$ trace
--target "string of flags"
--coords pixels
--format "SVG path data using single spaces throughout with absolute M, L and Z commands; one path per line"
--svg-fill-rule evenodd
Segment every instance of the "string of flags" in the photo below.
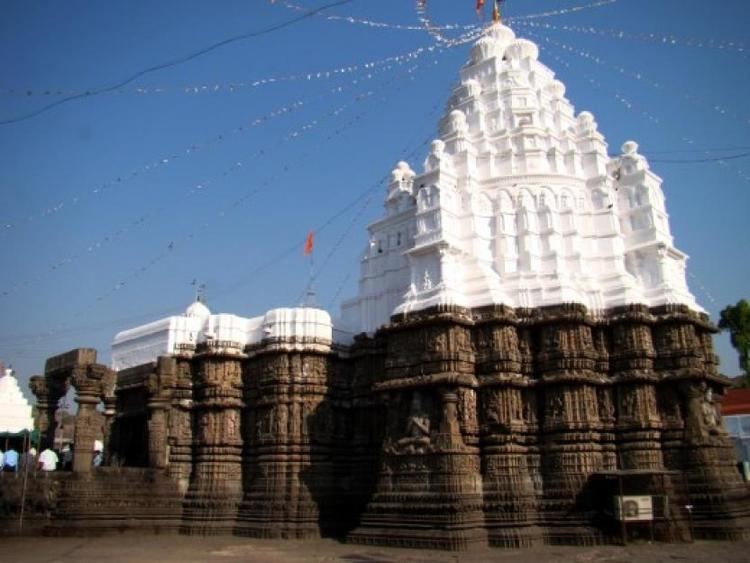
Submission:
M 585 59 L 612 69 L 619 73 L 628 75 L 632 72 L 618 65 L 610 65 L 601 58 L 584 51 L 575 48 L 567 44 L 558 42 L 548 37 L 535 37 L 532 32 L 528 35 L 540 41 L 540 46 L 544 47 L 541 40 L 563 50 L 577 55 Z M 732 157 L 717 158 L 708 150 L 701 150 L 708 157 L 705 161 L 714 163 L 734 173 L 744 181 L 750 182 L 750 173 L 734 165 L 730 165 L 727 160 Z M 614 98 L 628 109 L 639 113 L 654 124 L 660 124 L 660 119 L 646 110 L 637 107 L 633 102 L 623 96 L 618 92 L 614 92 Z M 599 89 L 604 90 L 601 82 L 587 75 L 582 75 L 588 82 Z M 554 53 L 550 53 L 555 60 L 566 68 L 570 68 L 570 64 L 562 59 Z M 667 88 L 658 82 L 645 79 L 644 82 L 656 88 L 662 89 Z M 694 141 L 686 136 L 681 139 L 689 145 L 694 145 Z M 688 101 L 695 102 L 696 97 L 688 95 L 684 95 Z M 636 77 L 640 80 L 644 77 L 638 72 Z M 659 159 L 651 159 L 652 162 L 659 162 Z
M 637 112 L 646 119 L 656 125 L 660 123 L 659 118 L 636 104 L 617 91 L 609 91 L 609 92 L 615 99 L 629 110 Z M 583 73 L 582 77 L 590 84 L 602 91 L 607 91 L 607 89 L 600 81 L 589 75 Z M 556 63 L 563 67 L 570 69 L 571 67 L 570 63 L 559 56 L 551 50 L 545 53 L 554 59 Z M 538 40 L 546 41 L 546 38 L 541 38 L 535 37 L 533 33 L 529 33 L 529 37 L 533 37 Z M 553 42 L 551 40 L 547 42 Z
M 305 101 L 300 100 L 274 110 L 269 113 L 198 143 L 191 143 L 182 149 L 165 154 L 130 171 L 93 186 L 85 191 L 30 215 L 24 218 L 0 220 L 0 233 L 6 232 L 21 225 L 52 216 L 83 201 L 87 198 L 101 196 L 109 190 L 120 188 L 131 180 L 173 164 L 209 147 L 222 143 L 232 136 L 245 133 L 276 118 L 297 111 L 305 105 Z M 349 81 L 352 85 L 366 80 L 370 80 L 375 74 L 388 71 L 418 59 L 426 54 L 432 53 L 438 48 L 432 44 L 398 55 L 349 67 L 367 72 L 361 77 Z M 329 92 L 343 91 L 334 89 Z M 382 64 L 388 60 L 390 64 Z M 329 94 L 328 89 L 323 96 Z
M 372 184 L 356 199 L 331 219 L 329 219 L 329 223 L 339 216 L 347 212 L 363 199 L 362 204 L 350 221 L 348 225 L 330 248 L 324 260 L 310 276 L 308 287 L 325 271 L 330 261 L 339 250 L 341 246 L 349 236 L 354 227 L 360 224 L 361 217 L 371 204 L 375 197 L 380 192 L 378 188 L 383 185 L 387 185 L 391 173 L 387 173 Z M 431 134 L 410 149 L 408 144 L 397 153 L 402 155 L 401 160 L 409 161 L 413 158 L 433 140 L 433 135 Z M 442 104 L 434 104 L 426 117 L 426 121 L 431 121 L 440 108 Z M 334 297 L 334 302 L 348 279 L 350 273 L 345 280 L 341 283 Z M 296 301 L 301 301 L 303 294 Z
M 318 16 L 330 21 L 338 21 L 353 24 L 368 26 L 367 27 L 410 31 L 423 31 L 423 27 L 418 25 L 391 23 L 356 17 L 335 15 L 326 13 L 319 13 Z M 269 0 L 273 4 L 278 4 L 295 11 L 302 12 L 306 12 L 308 8 L 286 0 Z M 449 30 L 472 29 L 476 27 L 474 24 L 444 24 L 438 28 L 444 30 Z M 427 0 L 417 0 L 418 3 L 425 5 Z
M 517 22 L 527 20 L 551 17 L 562 15 L 566 15 L 578 12 L 601 7 L 608 6 L 619 1 L 617 0 L 598 0 L 587 4 L 574 6 L 567 8 L 560 9 L 506 18 L 510 22 Z
M 379 192 L 380 187 L 387 184 L 390 177 L 390 172 L 379 178 L 368 187 L 362 194 L 350 204 L 326 222 L 322 227 L 318 229 L 318 232 L 333 222 L 333 220 L 343 215 L 352 208 L 361 200 L 364 201 L 355 214 L 350 220 L 348 224 L 331 247 L 324 259 L 310 276 L 308 287 L 326 270 L 329 263 L 339 250 L 342 244 L 346 241 L 354 227 L 358 225 L 362 216 Z M 409 151 L 408 147 L 404 147 L 398 154 L 402 154 L 402 160 L 409 160 L 412 158 L 432 141 L 433 136 L 429 135 Z M 432 116 L 439 106 L 435 105 L 430 113 Z M 305 295 L 300 295 L 295 302 L 300 302 Z
M 540 43 L 545 42 L 556 47 L 561 50 L 569 52 L 594 63 L 611 69 L 623 75 L 647 84 L 654 88 L 672 93 L 678 91 L 681 96 L 689 102 L 697 105 L 703 109 L 709 109 L 714 112 L 725 117 L 730 117 L 737 121 L 750 125 L 750 117 L 741 115 L 726 107 L 708 101 L 688 91 L 682 90 L 676 90 L 638 71 L 631 70 L 619 65 L 605 61 L 603 58 L 590 52 L 553 39 L 547 36 L 536 35 L 532 32 L 528 32 L 530 37 L 534 37 Z
M 170 241 L 166 249 L 155 256 L 143 265 L 133 271 L 125 278 L 119 281 L 108 290 L 98 296 L 95 301 L 101 302 L 125 287 L 131 282 L 140 278 L 154 266 L 167 258 L 175 251 L 195 240 L 199 234 L 207 229 L 211 223 L 207 221 L 199 225 L 196 230 L 192 231 L 178 240 Z M 261 182 L 241 196 L 217 212 L 215 217 L 222 219 L 229 213 L 237 209 L 254 196 L 270 186 L 278 184 L 279 172 Z M 364 110 L 325 137 L 325 142 L 337 137 L 361 120 L 365 113 Z M 352 105 L 372 97 L 376 92 L 369 91 L 354 98 L 353 104 L 346 104 L 331 111 L 324 116 L 334 117 L 341 114 Z M 310 150 L 292 161 L 296 166 L 300 165 L 315 152 Z M 406 74 L 412 74 L 423 66 L 418 63 L 407 69 Z M 286 173 L 294 167 L 290 164 L 286 164 L 281 168 L 280 173 Z M 398 77 L 392 77 L 383 87 L 395 83 Z M 299 135 L 290 136 L 289 139 L 298 139 Z M 320 123 L 320 118 L 309 123 Z M 320 143 L 315 148 L 320 148 Z
M 655 116 L 644 110 L 638 108 L 631 102 L 615 91 L 614 95 L 615 99 L 623 104 L 628 109 L 632 111 L 636 111 L 654 123 L 659 125 L 659 119 Z M 688 275 L 709 301 L 715 306 L 716 302 L 713 296 L 697 276 L 688 270 Z M 587 75 L 582 75 L 588 82 L 600 90 L 604 90 L 603 85 L 597 80 Z M 558 63 L 570 69 L 570 64 L 563 59 L 551 52 L 548 52 Z M 739 176 L 745 180 L 750 182 L 750 176 L 741 170 L 737 170 Z M 689 145 L 694 145 L 694 140 L 683 136 L 682 140 Z M 714 162 L 721 166 L 728 167 L 726 161 L 719 159 Z M 704 153 L 710 156 L 710 151 L 705 150 Z M 571 52 L 576 52 L 570 49 L 565 49 Z M 554 43 L 551 39 L 548 43 Z M 557 47 L 562 47 L 558 43 Z M 657 160 L 652 160 L 652 162 L 657 162 Z
M 178 86 L 129 86 L 111 90 L 101 94 L 134 94 L 138 95 L 180 93 L 195 95 L 225 92 L 236 92 L 240 90 L 287 82 L 324 80 L 333 79 L 346 74 L 368 71 L 380 66 L 403 62 L 407 62 L 420 54 L 429 47 L 425 46 L 409 52 L 365 62 L 320 70 L 314 70 L 294 74 L 274 76 L 245 81 L 215 82 L 199 84 Z M 55 88 L 32 89 L 24 88 L 0 88 L 0 95 L 14 95 L 26 97 L 41 96 L 66 96 L 87 94 L 88 90 Z
M 169 209 L 165 205 L 148 212 L 116 230 L 89 244 L 84 251 L 72 254 L 57 260 L 53 263 L 42 273 L 32 278 L 21 281 L 5 289 L 0 289 L 0 297 L 8 296 L 30 285 L 42 280 L 48 275 L 59 270 L 63 267 L 97 251 L 118 239 L 142 226 Z M 213 185 L 219 179 L 223 179 L 247 166 L 254 159 L 265 156 L 275 148 L 267 146 L 258 150 L 244 159 L 234 163 L 214 178 L 207 178 L 189 186 L 186 196 L 191 196 L 203 192 Z M 315 119 L 284 135 L 276 145 L 296 139 L 308 131 L 321 124 L 322 119 Z M 347 90 L 343 85 L 323 93 L 320 97 L 325 98 L 332 94 L 339 94 Z M 346 103 L 329 113 L 327 117 L 336 117 L 347 107 Z M 354 101 L 360 101 L 369 95 L 356 95 Z M 351 86 L 359 85 L 363 80 L 357 79 L 352 81 Z M 167 244 L 168 250 L 174 250 L 174 242 Z M 294 102 L 295 106 L 302 107 L 303 101 Z M 369 78 L 375 77 L 373 72 Z M 384 67 L 380 72 L 386 72 Z
M 650 32 L 636 33 L 613 29 L 600 29 L 593 26 L 583 26 L 564 24 L 558 25 L 542 22 L 518 20 L 519 25 L 553 31 L 559 31 L 580 33 L 615 39 L 649 42 L 672 46 L 711 48 L 730 52 L 747 53 L 747 48 L 743 42 L 712 39 L 686 38 L 676 36 L 671 34 L 667 35 Z

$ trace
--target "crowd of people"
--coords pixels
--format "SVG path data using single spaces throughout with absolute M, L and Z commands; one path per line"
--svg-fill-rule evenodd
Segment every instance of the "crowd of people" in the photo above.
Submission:
M 65 444 L 60 451 L 52 448 L 46 448 L 37 454 L 36 448 L 32 447 L 20 454 L 13 446 L 6 446 L 5 452 L 0 448 L 0 466 L 2 472 L 15 473 L 34 472 L 71 471 L 73 464 L 73 450 L 71 445 Z M 98 467 L 103 464 L 104 458 L 102 449 L 95 449 L 91 466 Z

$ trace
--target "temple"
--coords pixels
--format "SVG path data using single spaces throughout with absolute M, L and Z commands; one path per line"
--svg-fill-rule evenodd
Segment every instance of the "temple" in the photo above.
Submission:
M 5 368 L 0 363 L 0 370 L 2 370 L 2 375 L 0 375 L 0 433 L 5 433 L 14 434 L 28 430 L 32 430 L 34 426 L 32 415 L 32 408 L 28 401 L 24 398 L 12 368 Z
M 384 217 L 370 225 L 356 297 L 344 302 L 339 320 L 314 307 L 276 309 L 252 318 L 213 313 L 199 299 L 182 314 L 119 333 L 113 341 L 112 366 L 98 364 L 94 350 L 78 349 L 48 360 L 44 375 L 32 379 L 45 441 L 53 434 L 55 404 L 72 383 L 78 394 L 74 473 L 28 517 L 46 534 L 128 529 L 293 538 L 332 536 L 352 542 L 456 550 L 477 546 L 524 547 L 541 543 L 594 544 L 625 538 L 629 527 L 648 524 L 659 539 L 747 538 L 750 528 L 750 495 L 734 465 L 732 444 L 722 426 L 717 401 L 729 381 L 718 373 L 712 342 L 713 327 L 685 284 L 686 255 L 673 246 L 660 179 L 631 140 L 612 158 L 590 112 L 576 113 L 554 73 L 538 60 L 538 47 L 495 22 L 474 45 L 439 124 L 439 132 L 419 173 L 408 162 L 397 163 L 386 191 Z M 91 469 L 92 411 L 103 404 L 106 466 Z

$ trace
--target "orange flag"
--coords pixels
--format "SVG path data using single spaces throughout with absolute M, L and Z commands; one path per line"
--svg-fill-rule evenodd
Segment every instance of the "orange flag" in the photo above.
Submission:
M 303 248 L 303 255 L 307 256 L 313 253 L 313 231 L 309 231 Z

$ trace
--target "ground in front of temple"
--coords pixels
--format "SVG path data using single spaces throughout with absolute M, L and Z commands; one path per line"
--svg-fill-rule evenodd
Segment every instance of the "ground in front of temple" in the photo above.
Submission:
M 457 553 L 438 551 L 401 549 L 370 546 L 349 545 L 326 539 L 301 541 L 244 539 L 233 537 L 204 537 L 168 535 L 146 536 L 125 534 L 113 536 L 78 538 L 68 537 L 3 538 L 0 542 L 3 553 L 10 555 L 16 563 L 46 563 L 76 561 L 106 561 L 110 563 L 135 563 L 158 562 L 163 563 L 220 562 L 224 563 L 243 562 L 348 562 L 357 563 L 378 562 L 441 563 L 497 561 L 502 562 L 525 562 L 628 563 L 634 560 L 642 563 L 722 561 L 728 563 L 748 562 L 750 552 L 750 541 L 726 542 L 701 541 L 691 544 L 632 543 L 625 547 L 615 546 L 577 547 L 551 546 L 520 550 L 502 549 L 483 549 Z

